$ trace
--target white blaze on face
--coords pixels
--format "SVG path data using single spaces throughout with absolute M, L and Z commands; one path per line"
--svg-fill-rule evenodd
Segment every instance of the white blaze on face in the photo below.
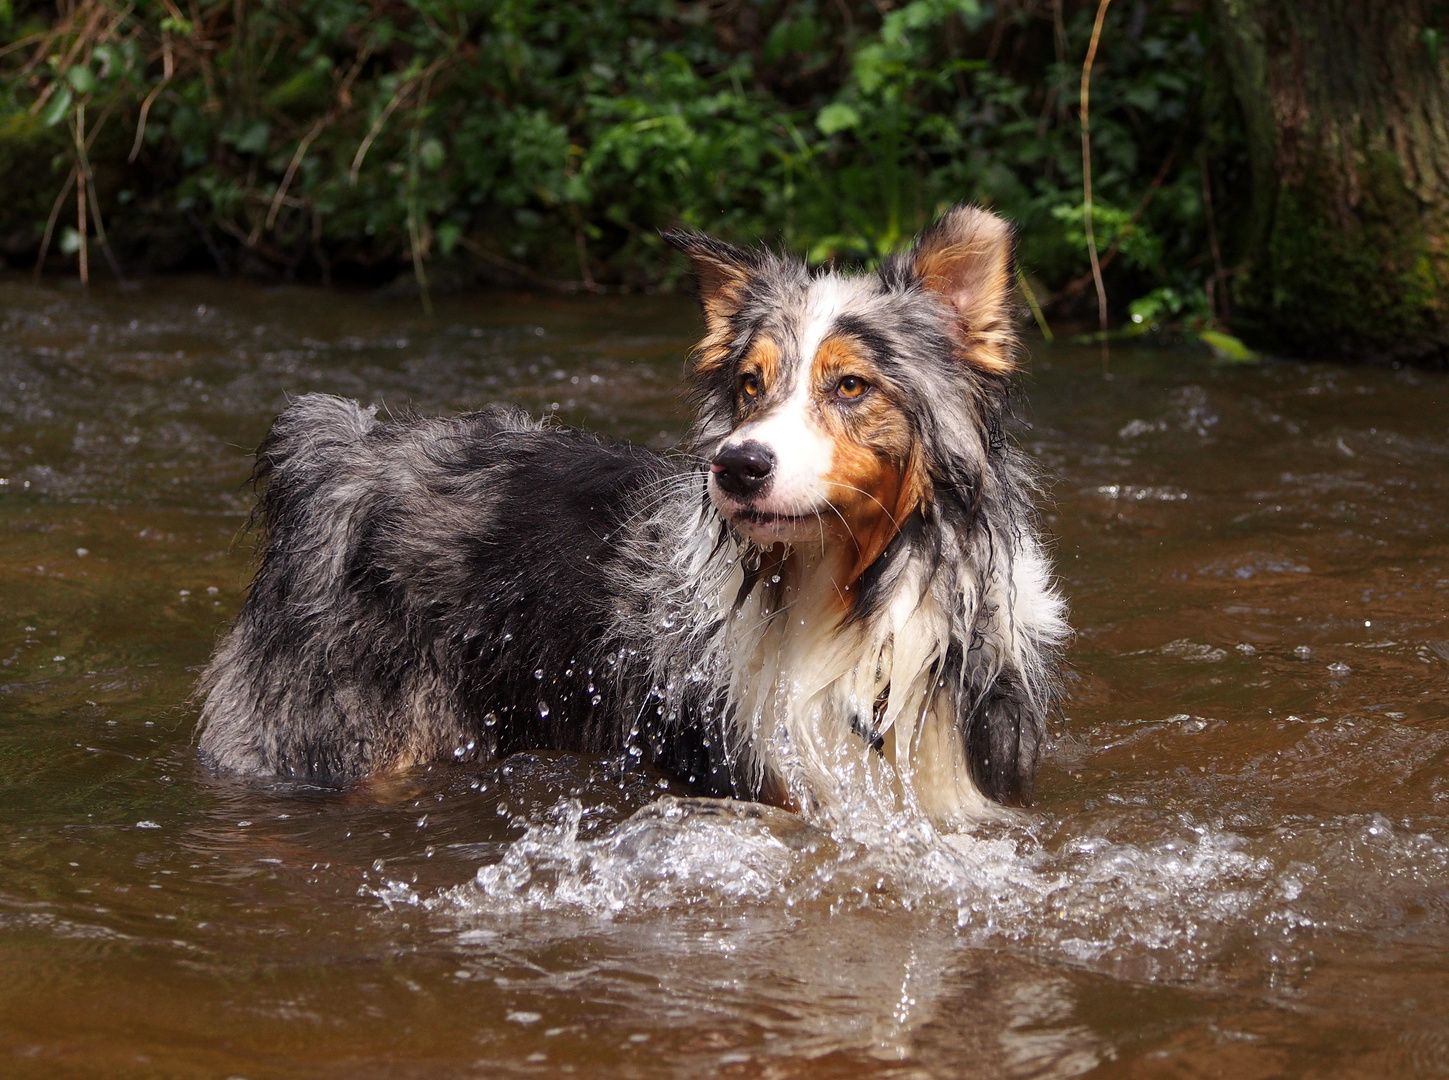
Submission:
M 717 446 L 716 452 L 748 442 L 759 442 L 774 455 L 773 478 L 765 496 L 750 503 L 747 510 L 754 516 L 805 517 L 805 522 L 785 520 L 759 522 L 736 518 L 743 508 L 740 501 L 719 490 L 711 477 L 710 492 L 716 506 L 758 542 L 791 541 L 819 537 L 816 513 L 827 512 L 830 491 L 827 482 L 834 460 L 834 445 L 820 423 L 814 378 L 814 357 L 849 297 L 850 283 L 831 274 L 811 283 L 799 322 L 798 340 L 782 343 L 790 383 L 780 400 L 781 387 L 769 388 L 777 402 L 761 415 L 736 429 Z

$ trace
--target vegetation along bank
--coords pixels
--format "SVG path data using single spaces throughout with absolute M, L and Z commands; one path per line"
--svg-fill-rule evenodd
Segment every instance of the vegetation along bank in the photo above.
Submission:
M 1449 347 L 1449 4 L 1419 0 L 908 0 L 65 0 L 52 4 L 0 0 L 0 255 L 8 265 L 93 275 L 197 267 L 316 280 L 414 278 L 425 290 L 482 280 L 571 290 L 668 288 L 680 271 L 657 232 L 683 222 L 740 241 L 778 241 L 817 260 L 873 261 L 947 204 L 968 197 L 999 210 L 1021 227 L 1022 296 L 1045 327 L 1096 328 L 1100 311 L 1089 233 L 1114 334 L 1160 329 L 1293 352 L 1444 364 Z

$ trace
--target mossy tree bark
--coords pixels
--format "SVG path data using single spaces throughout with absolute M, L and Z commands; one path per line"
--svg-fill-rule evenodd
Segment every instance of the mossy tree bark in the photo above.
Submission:
M 1213 0 L 1231 80 L 1245 119 L 1253 186 L 1243 269 L 1232 283 L 1240 330 L 1278 348 L 1443 364 L 1449 361 L 1449 39 L 1440 5 L 1429 0 Z

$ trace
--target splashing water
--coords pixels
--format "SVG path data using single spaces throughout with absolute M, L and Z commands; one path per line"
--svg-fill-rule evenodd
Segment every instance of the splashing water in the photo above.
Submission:
M 959 940 L 984 948 L 1010 943 L 1047 958 L 1134 979 L 1182 979 L 1210 969 L 1235 950 L 1264 951 L 1274 964 L 1292 966 L 1308 959 L 1312 932 L 1327 927 L 1371 924 L 1449 879 L 1449 847 L 1426 834 L 1407 834 L 1380 815 L 1350 815 L 1301 829 L 1236 831 L 1180 813 L 1170 823 L 1144 811 L 1110 814 L 1086 830 L 1059 819 L 1015 814 L 963 832 L 941 832 L 915 815 L 883 820 L 868 807 L 827 830 L 783 811 L 756 804 L 667 796 L 594 836 L 580 835 L 588 813 L 577 799 L 562 799 L 467 882 L 425 894 L 394 880 L 367 890 L 390 907 L 413 906 L 478 924 L 502 916 L 560 913 L 606 921 L 646 918 L 649 912 L 707 907 L 735 911 L 778 908 L 795 913 L 910 910 L 953 925 Z

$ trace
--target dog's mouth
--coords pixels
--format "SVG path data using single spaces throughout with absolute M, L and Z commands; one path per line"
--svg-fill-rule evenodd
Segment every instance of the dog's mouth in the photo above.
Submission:
M 761 511 L 745 508 L 732 514 L 731 519 L 736 522 L 747 522 L 751 524 L 769 527 L 788 526 L 813 521 L 818 515 L 814 514 L 794 515 Z
M 792 514 L 771 512 L 748 507 L 720 507 L 724 515 L 737 530 L 751 541 L 762 546 L 769 546 L 780 542 L 790 543 L 818 537 L 820 533 L 820 517 L 818 513 Z

